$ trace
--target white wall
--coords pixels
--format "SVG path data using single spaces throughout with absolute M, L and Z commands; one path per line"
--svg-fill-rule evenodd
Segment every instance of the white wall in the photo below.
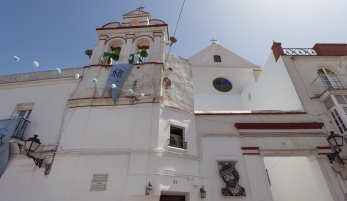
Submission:
M 240 95 L 249 77 L 252 75 L 253 69 L 244 69 L 222 68 L 210 67 L 212 68 L 204 67 L 193 67 L 194 94 L 194 111 L 238 111 L 243 110 L 243 108 Z M 223 78 L 228 79 L 231 83 L 233 87 L 231 91 L 227 92 L 221 92 L 217 90 L 213 87 L 213 80 L 217 78 Z
M 259 66 L 257 66 L 229 50 L 218 44 L 212 44 L 206 48 L 189 58 L 189 60 L 192 64 L 193 66 L 208 67 L 217 67 L 236 68 L 259 68 Z M 214 55 L 219 55 L 221 58 L 221 62 L 214 62 Z
M 273 195 L 274 201 L 290 201 L 294 200 L 299 201 L 332 201 L 333 199 L 330 194 L 328 188 L 320 170 L 318 164 L 311 164 L 314 162 L 309 159 L 305 157 L 265 157 L 264 160 L 266 168 L 267 168 L 271 183 L 271 190 Z M 319 171 L 314 170 L 315 165 Z M 325 184 L 325 186 L 318 186 L 322 184 Z
M 140 104 L 142 105 L 124 106 L 86 107 L 76 108 L 71 108 L 68 113 L 64 127 L 60 146 L 62 151 L 83 149 L 96 150 L 107 150 L 111 151 L 132 149 L 145 151 L 159 148 L 166 150 L 168 145 L 168 141 L 170 134 L 170 123 L 184 128 L 185 132 L 185 140 L 189 146 L 187 152 L 190 154 L 196 154 L 195 120 L 193 115 L 174 109 L 168 109 L 158 106 L 153 106 L 150 104 Z
M 0 119 L 6 119 L 13 118 L 13 113 L 18 109 L 17 104 L 33 103 L 33 109 L 28 121 L 32 121 L 28 126 L 23 137 L 25 139 L 31 137 L 35 134 L 37 134 L 42 143 L 46 145 L 51 145 L 55 144 L 59 133 L 60 125 L 62 119 L 62 115 L 68 99 L 76 87 L 79 81 L 74 78 L 61 78 L 63 79 L 41 80 L 29 82 L 2 84 L 0 92 Z
M 227 137 L 221 138 L 215 137 L 209 136 L 211 137 L 203 137 L 201 140 L 202 150 L 201 171 L 208 174 L 210 176 L 211 188 L 205 188 L 208 194 L 212 194 L 212 200 L 248 200 L 246 201 L 254 200 L 251 195 L 251 190 L 249 185 L 248 178 L 245 161 L 242 155 L 240 143 L 238 138 Z M 235 166 L 240 176 L 240 179 L 238 184 L 245 188 L 246 193 L 246 197 L 228 197 L 222 196 L 222 192 L 221 189 L 226 187 L 226 185 L 220 177 L 219 172 L 217 158 L 219 156 L 229 156 L 239 158 Z M 204 180 L 205 184 L 207 182 Z
M 294 110 L 303 111 L 304 109 L 299 98 L 281 56 L 276 63 L 273 53 L 271 53 L 261 73 L 256 82 L 253 76 L 251 76 L 242 92 L 241 97 L 242 103 L 245 110 Z M 248 96 L 249 92 L 251 95 L 251 101 L 248 100 Z

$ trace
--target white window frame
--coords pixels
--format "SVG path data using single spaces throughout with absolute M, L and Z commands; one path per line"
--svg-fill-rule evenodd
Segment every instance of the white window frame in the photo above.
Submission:
M 329 114 L 334 123 L 335 126 L 337 131 L 338 131 L 342 134 L 346 132 L 347 131 L 347 127 L 344 120 L 342 119 L 344 119 L 342 115 L 340 114 L 339 113 L 335 105 L 334 107 L 333 107 L 329 110 Z M 336 117 L 336 113 L 339 115 L 337 116 Z M 334 118 L 335 115 L 336 118 Z M 339 117 L 341 118 L 339 119 L 338 117 Z M 341 120 L 342 122 L 339 121 Z M 333 111 L 337 111 L 335 112 Z M 346 115 L 345 113 L 344 115 Z M 340 129 L 341 127 L 341 131 Z M 334 116 L 333 115 L 334 113 Z
M 13 112 L 13 117 L 15 117 L 19 116 L 22 111 L 24 112 L 24 116 L 23 114 L 22 118 L 27 119 L 29 119 L 33 109 L 34 105 L 34 103 L 27 103 L 23 104 L 19 104 L 17 105 L 14 113 Z
M 17 111 L 17 115 L 20 116 L 20 113 L 24 112 L 24 115 L 21 116 L 22 118 L 27 119 L 29 118 L 32 111 L 32 109 L 20 109 Z

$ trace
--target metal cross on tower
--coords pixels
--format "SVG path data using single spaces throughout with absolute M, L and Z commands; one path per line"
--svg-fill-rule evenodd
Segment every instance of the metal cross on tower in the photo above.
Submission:
M 215 42 L 218 41 L 213 38 L 213 39 L 209 41 Z

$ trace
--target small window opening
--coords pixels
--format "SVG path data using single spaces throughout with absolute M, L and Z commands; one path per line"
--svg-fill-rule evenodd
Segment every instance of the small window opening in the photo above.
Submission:
M 221 62 L 221 59 L 220 55 L 214 55 L 214 62 Z
M 184 149 L 187 149 L 187 144 L 188 143 L 184 142 L 184 135 L 183 137 L 184 129 L 182 128 L 177 127 L 173 126 L 170 126 L 170 133 L 169 146 L 176 147 Z
M 248 97 L 249 102 L 251 99 L 251 94 L 249 92 Z
M 28 119 L 32 111 L 32 109 L 21 109 L 17 111 L 18 118 L 19 117 L 20 117 L 24 119 Z

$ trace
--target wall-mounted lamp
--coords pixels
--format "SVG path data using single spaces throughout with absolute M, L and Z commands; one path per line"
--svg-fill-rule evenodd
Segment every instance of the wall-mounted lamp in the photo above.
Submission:
M 39 135 L 34 135 L 34 137 L 32 137 L 25 141 L 25 150 L 26 154 L 29 158 L 33 159 L 36 165 L 37 165 L 40 169 L 43 161 L 44 160 L 35 157 L 29 154 L 31 153 L 36 151 L 36 150 L 40 145 L 41 144 L 39 139 L 36 137 Z
M 201 198 L 206 198 L 206 190 L 205 192 L 204 187 L 202 184 L 202 187 L 200 189 Z
M 152 186 L 149 181 L 148 187 L 147 185 L 145 192 L 145 195 L 150 195 L 152 190 Z
M 335 161 L 336 158 L 340 164 L 343 165 L 345 164 L 341 157 L 339 155 L 342 149 L 341 148 L 343 145 L 343 140 L 344 142 L 343 136 L 339 135 L 340 134 L 335 134 L 334 131 L 330 131 L 331 135 L 326 139 L 333 148 L 335 152 L 332 154 L 328 155 L 328 157 L 330 161 L 330 163 L 334 163 L 332 162 Z
M 170 46 L 171 47 L 175 42 L 176 44 L 177 40 L 175 37 L 171 37 L 169 38 L 170 40 L 166 42 L 165 43 L 165 44 Z
M 87 55 L 90 59 L 93 52 L 93 50 L 89 49 L 88 48 L 85 52 L 86 56 Z

